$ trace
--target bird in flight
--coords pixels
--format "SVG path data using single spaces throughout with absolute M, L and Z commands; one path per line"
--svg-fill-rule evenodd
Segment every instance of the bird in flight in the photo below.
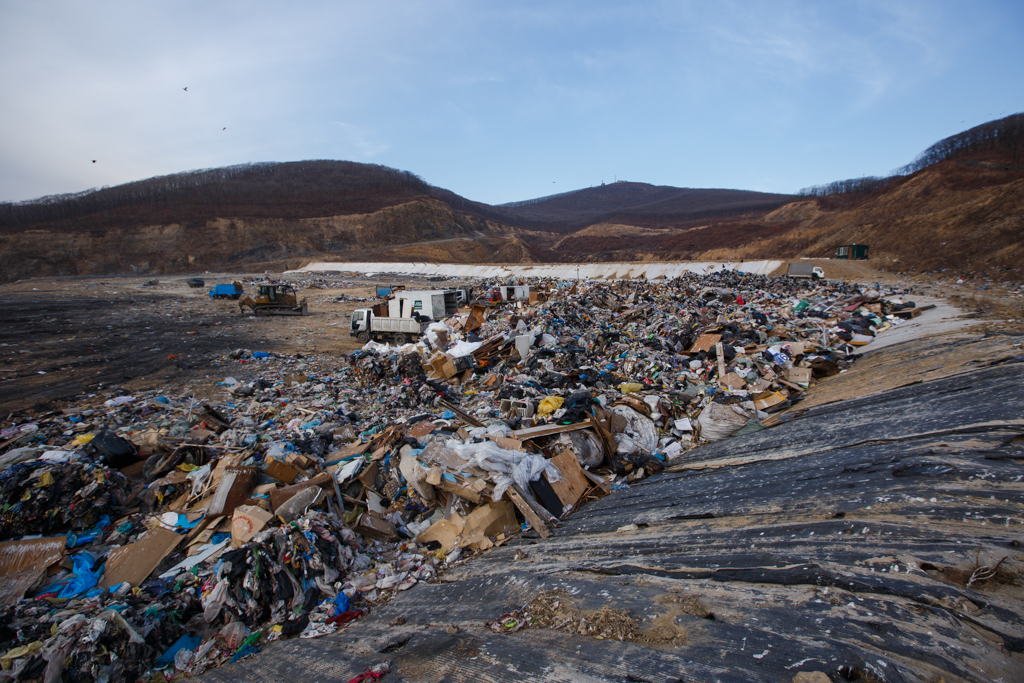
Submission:
M 183 90 L 187 92 L 188 88 L 189 87 L 184 87 Z
M 227 129 L 226 128 L 225 126 L 223 129 L 222 127 L 222 131 Z
M 92 160 L 92 163 L 95 164 L 96 162 L 96 160 Z

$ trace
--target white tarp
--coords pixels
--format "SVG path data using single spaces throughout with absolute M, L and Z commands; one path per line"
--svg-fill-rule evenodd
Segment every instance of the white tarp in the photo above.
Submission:
M 436 276 L 495 278 L 528 277 L 547 277 L 568 280 L 582 279 L 587 280 L 596 279 L 675 278 L 686 272 L 701 274 L 724 270 L 732 270 L 755 274 L 768 274 L 782 265 L 783 261 L 766 260 L 762 261 L 728 262 L 667 262 L 633 263 L 547 264 L 525 265 L 479 265 L 402 262 L 389 263 L 381 262 L 314 262 L 290 273 L 327 271 L 365 273 L 387 273 Z

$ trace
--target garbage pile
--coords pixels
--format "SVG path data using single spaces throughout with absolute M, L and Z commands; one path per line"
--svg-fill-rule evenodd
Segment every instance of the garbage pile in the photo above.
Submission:
M 397 594 L 524 531 L 546 538 L 574 509 L 666 467 L 696 445 L 762 429 L 819 379 L 840 373 L 877 334 L 920 311 L 897 292 L 724 273 L 662 282 L 530 283 L 532 294 L 517 301 L 474 306 L 430 327 L 421 342 L 396 348 L 371 342 L 350 357 L 288 357 L 240 348 L 215 364 L 234 373 L 218 383 L 219 401 L 153 393 L 97 396 L 50 413 L 9 419 L 0 440 L 0 600 L 6 609 L 0 622 L 0 676 L 12 680 L 147 680 L 203 670 L 256 653 L 265 643 L 284 637 L 314 638 L 335 632 Z

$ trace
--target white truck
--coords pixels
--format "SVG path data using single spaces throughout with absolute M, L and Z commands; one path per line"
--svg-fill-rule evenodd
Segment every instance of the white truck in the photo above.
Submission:
M 813 280 L 825 279 L 825 274 L 822 268 L 808 263 L 790 263 L 788 267 L 787 276 L 791 278 L 809 278 Z
M 400 345 L 418 340 L 432 321 L 442 320 L 458 312 L 459 306 L 457 291 L 431 290 L 397 291 L 387 301 L 372 308 L 357 309 L 353 312 L 350 324 L 350 334 L 364 344 L 371 339 L 387 341 Z
M 362 344 L 371 340 L 392 342 L 398 346 L 417 341 L 429 325 L 429 321 L 410 317 L 402 318 L 374 315 L 373 308 L 356 309 L 352 314 L 350 328 L 350 335 L 356 337 Z

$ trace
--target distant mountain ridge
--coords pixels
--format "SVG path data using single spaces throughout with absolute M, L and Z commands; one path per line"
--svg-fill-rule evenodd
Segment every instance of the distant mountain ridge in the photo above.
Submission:
M 471 200 L 430 184 L 415 174 L 378 165 L 326 160 L 251 164 L 186 172 L 72 194 L 0 204 L 0 279 L 98 273 L 155 273 L 292 266 L 305 259 L 460 262 L 563 262 L 828 256 L 838 243 L 874 243 L 873 254 L 914 268 L 992 262 L 1003 268 L 1020 268 L 1024 235 L 1024 114 L 1017 114 L 944 139 L 929 148 L 902 175 L 829 183 L 801 196 L 722 189 L 677 188 L 624 181 L 495 206 Z M 943 249 L 921 247 L 931 240 L 940 241 Z

